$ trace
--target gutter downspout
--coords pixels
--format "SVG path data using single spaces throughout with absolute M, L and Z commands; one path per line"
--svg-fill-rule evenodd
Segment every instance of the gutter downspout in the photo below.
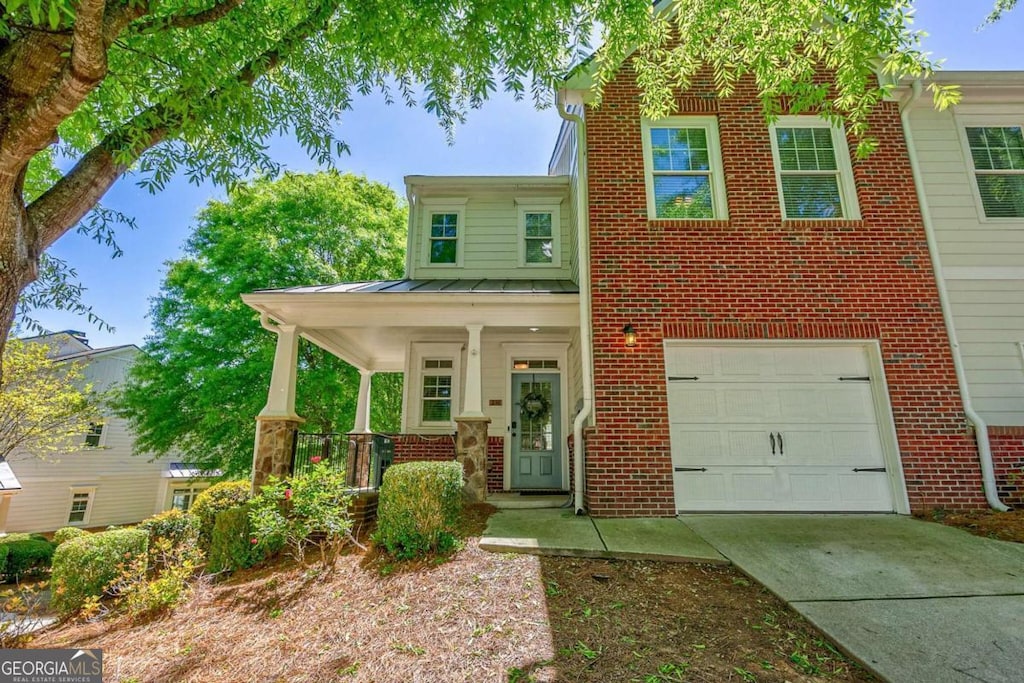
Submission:
M 556 96 L 556 107 L 561 118 L 576 125 L 577 180 L 576 197 L 578 260 L 578 279 L 579 289 L 581 361 L 583 404 L 573 423 L 574 456 L 573 506 L 576 516 L 585 514 L 583 503 L 584 479 L 584 448 L 583 429 L 592 412 L 593 407 L 592 334 L 591 328 L 589 223 L 587 193 L 586 126 L 582 117 L 568 112 L 564 100 L 564 91 L 559 91 Z
M 911 106 L 918 100 L 922 93 L 921 79 L 914 79 L 911 92 L 899 104 L 901 120 L 927 241 L 928 248 L 936 281 L 942 313 L 952 353 L 955 370 L 965 414 L 974 428 L 983 480 L 983 487 L 987 503 L 993 509 L 1004 512 L 1011 509 L 999 500 L 987 423 L 974 409 L 963 365 L 961 351 L 955 327 L 930 211 L 916 153 L 909 119 Z

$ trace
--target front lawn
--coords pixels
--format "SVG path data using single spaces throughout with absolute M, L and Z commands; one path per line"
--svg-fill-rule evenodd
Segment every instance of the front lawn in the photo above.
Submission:
M 30 647 L 103 648 L 106 681 L 243 681 L 551 681 L 710 681 L 870 681 L 875 679 L 845 659 L 807 623 L 759 586 L 729 567 L 490 554 L 477 548 L 482 512 L 477 509 L 465 546 L 450 558 L 399 565 L 372 551 L 341 556 L 332 574 L 286 562 L 237 574 L 227 582 L 202 584 L 190 602 L 161 617 L 140 624 L 121 619 L 58 626 L 39 634 Z

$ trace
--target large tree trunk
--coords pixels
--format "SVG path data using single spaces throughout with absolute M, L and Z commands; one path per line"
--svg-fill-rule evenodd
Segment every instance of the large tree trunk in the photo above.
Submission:
M 19 295 L 24 288 L 36 278 L 38 269 L 38 238 L 27 215 L 22 196 L 23 171 L 17 178 L 0 178 L 0 333 L 0 359 L 3 354 L 8 333 L 12 326 Z

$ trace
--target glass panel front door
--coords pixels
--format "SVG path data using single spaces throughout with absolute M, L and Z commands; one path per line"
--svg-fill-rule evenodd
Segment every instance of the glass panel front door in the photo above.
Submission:
M 560 376 L 556 374 L 524 374 L 512 374 L 513 403 L 510 427 L 512 468 L 512 489 L 562 489 L 562 466 L 560 386 Z

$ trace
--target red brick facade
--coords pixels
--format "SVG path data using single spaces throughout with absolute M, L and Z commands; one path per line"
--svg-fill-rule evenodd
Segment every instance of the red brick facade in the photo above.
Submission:
M 504 438 L 500 436 L 489 436 L 488 439 L 487 459 L 487 489 L 489 493 L 494 492 L 501 492 L 504 488 L 503 484 L 504 478 Z
M 454 435 L 423 436 L 412 434 L 401 434 L 392 436 L 395 448 L 395 464 L 416 461 L 437 461 L 454 460 L 456 456 Z
M 708 82 L 696 84 L 681 102 L 683 111 L 714 113 L 718 121 L 728 201 L 729 220 L 648 221 L 638 96 L 630 70 L 626 68 L 606 87 L 602 107 L 587 109 L 595 400 L 595 428 L 587 441 L 587 505 L 595 516 L 647 516 L 675 514 L 662 341 L 666 338 L 735 339 L 877 338 L 880 342 L 911 508 L 984 506 L 976 447 L 963 414 L 897 107 L 885 102 L 871 118 L 871 132 L 882 144 L 868 159 L 852 162 L 862 220 L 788 221 L 782 219 L 768 129 L 751 83 L 742 83 L 732 98 L 714 101 Z M 637 328 L 640 343 L 630 350 L 623 345 L 621 329 L 628 322 Z
M 1024 507 L 1024 427 L 989 427 L 989 434 L 999 497 L 1003 502 L 1016 508 Z

